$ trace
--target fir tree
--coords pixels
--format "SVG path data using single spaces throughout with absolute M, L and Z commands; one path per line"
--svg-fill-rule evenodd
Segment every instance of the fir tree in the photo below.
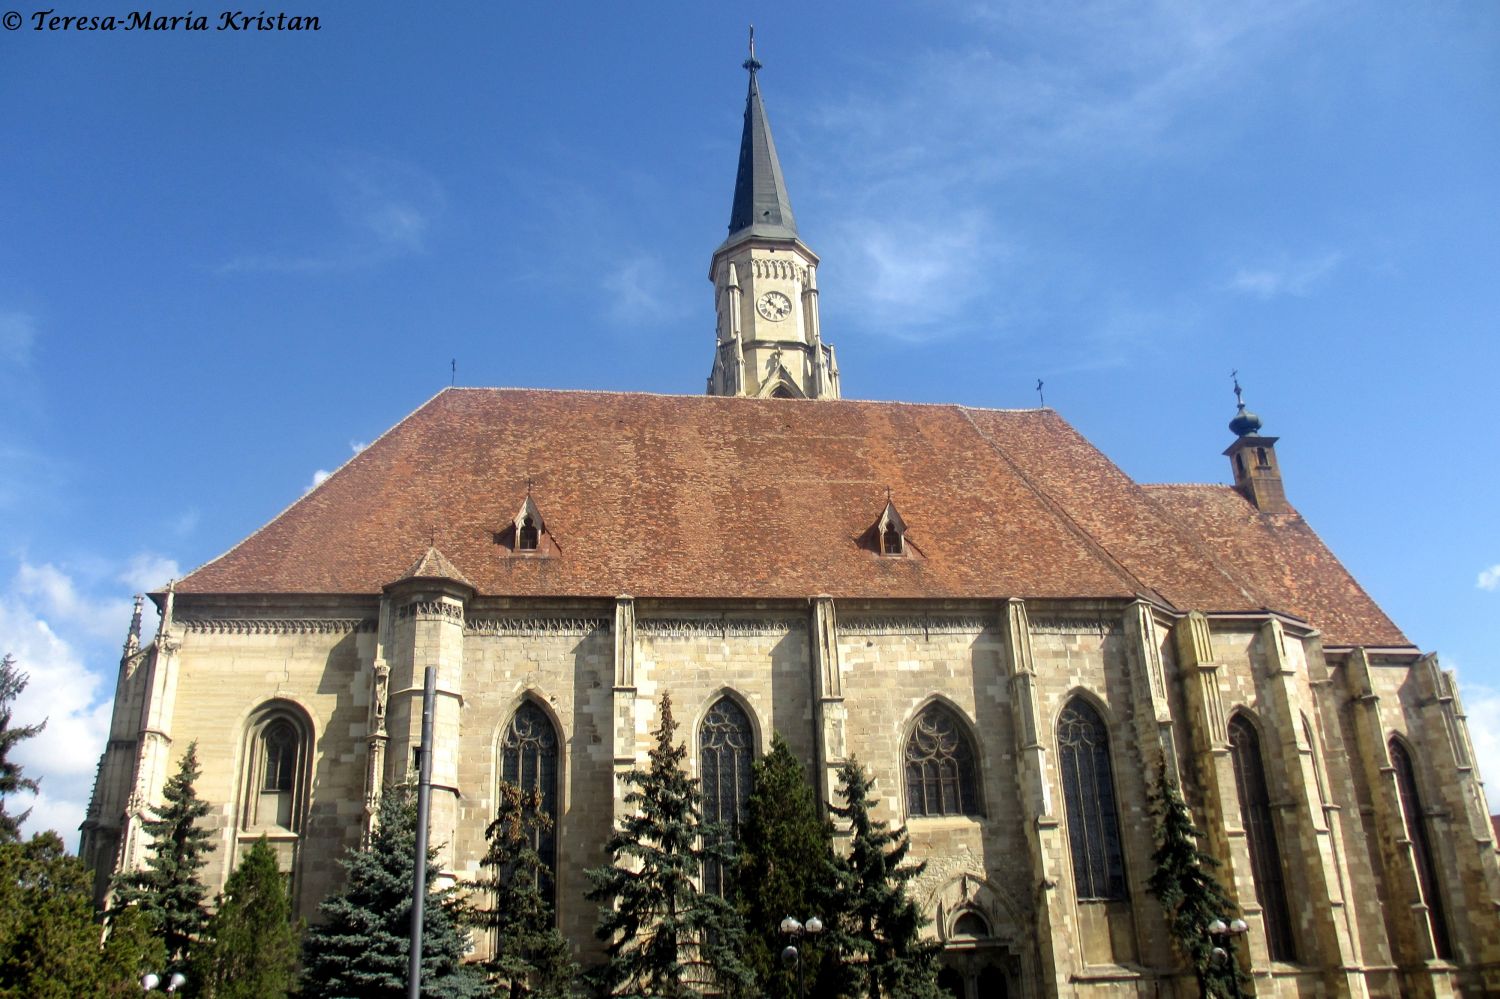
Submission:
M 387 786 L 381 798 L 377 826 L 367 847 L 350 850 L 342 862 L 348 877 L 344 888 L 325 899 L 319 907 L 325 921 L 309 928 L 303 943 L 303 995 L 311 999 L 405 999 L 407 988 L 417 821 L 414 786 L 404 784 Z M 462 962 L 470 940 L 465 924 L 468 917 L 454 887 L 437 888 L 436 848 L 428 849 L 427 895 L 424 912 L 421 994 L 426 999 L 466 999 L 487 994 L 480 969 Z
M 1220 863 L 1197 845 L 1202 832 L 1195 828 L 1183 796 L 1162 767 L 1152 789 L 1151 798 L 1158 847 L 1153 855 L 1154 869 L 1147 886 L 1163 908 L 1174 944 L 1192 968 L 1203 996 L 1228 996 L 1236 994 L 1233 979 L 1241 974 L 1232 954 L 1216 963 L 1213 958 L 1215 944 L 1206 931 L 1214 920 L 1232 921 L 1237 911 L 1213 873 Z
M 25 689 L 29 681 L 28 675 L 19 671 L 13 656 L 6 654 L 0 661 L 0 843 L 20 841 L 20 826 L 30 814 L 30 809 L 17 815 L 10 815 L 5 808 L 6 798 L 21 792 L 36 794 L 39 784 L 35 779 L 24 777 L 22 766 L 10 757 L 19 743 L 36 735 L 45 727 L 46 721 L 28 726 L 12 726 L 13 702 Z
M 940 999 L 936 981 L 936 955 L 939 945 L 921 940 L 919 932 L 926 921 L 916 903 L 906 896 L 905 884 L 922 873 L 925 864 L 902 866 L 910 845 L 905 830 L 889 831 L 885 822 L 870 819 L 873 784 L 853 758 L 841 767 L 839 794 L 846 804 L 832 807 L 833 812 L 848 823 L 851 838 L 848 855 L 840 860 L 841 880 L 837 902 L 840 925 L 830 943 L 843 949 L 856 994 L 876 999 Z
M 789 915 L 804 921 L 816 915 L 831 928 L 833 907 L 839 881 L 832 845 L 832 829 L 827 820 L 819 816 L 814 790 L 802 765 L 779 732 L 773 738 L 771 753 L 754 762 L 752 789 L 739 830 L 734 898 L 746 928 L 744 959 L 762 993 L 772 996 L 792 995 L 795 990 L 795 974 L 779 956 L 787 941 L 779 931 L 780 920 Z M 808 935 L 796 943 L 814 996 L 837 994 L 838 962 L 826 939 Z
M 210 999 L 282 999 L 296 986 L 300 927 L 293 924 L 286 884 L 274 851 L 263 835 L 252 847 L 229 878 L 199 945 L 194 948 L 188 979 L 197 995 Z
M 150 840 L 145 870 L 123 872 L 115 878 L 115 908 L 137 906 L 149 920 L 166 945 L 169 970 L 185 970 L 187 953 L 194 940 L 201 934 L 209 916 L 205 904 L 207 889 L 199 877 L 212 845 L 210 832 L 198 824 L 209 812 L 209 805 L 197 796 L 194 785 L 202 773 L 196 757 L 196 743 L 190 743 L 177 771 L 166 783 L 163 791 L 164 805 L 157 810 L 157 817 L 141 823 Z
M 524 790 L 506 780 L 500 784 L 498 813 L 487 829 L 488 850 L 482 863 L 490 873 L 478 885 L 491 894 L 493 906 L 479 913 L 477 922 L 493 935 L 495 951 L 487 966 L 498 992 L 501 986 L 512 998 L 569 999 L 577 994 L 574 984 L 578 971 L 567 942 L 555 927 L 553 909 L 542 889 L 552 874 L 545 868 L 535 847 L 537 837 L 549 833 L 552 819 L 541 811 L 542 797 L 537 789 Z
M 54 831 L 36 834 L 30 841 L 0 844 L 0 998 L 57 999 L 96 995 L 102 986 L 100 954 L 101 935 L 91 900 L 92 877 L 81 861 L 67 855 L 63 843 Z
M 151 921 L 137 909 L 129 908 L 111 913 L 104 942 L 101 969 L 102 995 L 113 999 L 137 999 L 141 994 L 141 978 L 148 972 L 160 972 L 168 962 L 164 944 L 153 932 Z
M 724 899 L 700 888 L 705 862 L 733 863 L 719 845 L 725 839 L 701 821 L 701 798 L 696 781 L 684 773 L 685 746 L 672 744 L 675 730 L 669 695 L 662 695 L 661 722 L 647 771 L 633 770 L 623 777 L 633 787 L 624 800 L 635 812 L 620 825 L 605 846 L 613 864 L 587 872 L 593 885 L 586 897 L 601 904 L 597 935 L 606 942 L 608 961 L 596 974 L 606 995 L 639 999 L 687 999 L 710 994 L 733 996 L 745 993 L 752 981 L 740 958 L 744 933 L 734 908 Z

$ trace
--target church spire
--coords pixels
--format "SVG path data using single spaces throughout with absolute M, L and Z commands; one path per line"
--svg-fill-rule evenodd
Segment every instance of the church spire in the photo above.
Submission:
M 753 25 L 750 30 L 749 56 L 742 66 L 750 73 L 739 160 L 729 228 L 729 240 L 742 235 L 795 239 L 797 235 L 794 218 L 758 84 L 758 71 L 762 66 L 755 54 Z

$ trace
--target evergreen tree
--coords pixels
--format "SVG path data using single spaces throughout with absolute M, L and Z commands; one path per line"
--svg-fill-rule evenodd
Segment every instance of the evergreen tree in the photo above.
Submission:
M 919 932 L 926 921 L 916 903 L 906 896 L 905 884 L 920 875 L 926 864 L 902 866 L 910 845 L 905 830 L 889 831 L 885 822 L 870 819 L 873 784 L 853 758 L 841 767 L 839 794 L 846 804 L 832 807 L 833 812 L 848 823 L 851 838 L 848 855 L 839 862 L 842 874 L 836 910 L 840 915 L 840 925 L 829 942 L 843 950 L 856 994 L 874 999 L 940 999 L 936 982 L 937 944 L 921 940 Z
M 157 809 L 157 817 L 141 823 L 150 840 L 145 869 L 117 874 L 114 884 L 116 908 L 135 906 L 149 919 L 167 947 L 169 971 L 185 970 L 188 949 L 202 932 L 208 918 L 205 900 L 208 891 L 199 876 L 212 846 L 211 833 L 198 824 L 209 812 L 209 805 L 197 796 L 194 785 L 202 773 L 196 757 L 196 743 L 190 743 L 176 773 L 167 780 L 163 791 L 164 805 Z
M 1232 954 L 1217 962 L 1212 958 L 1215 945 L 1206 928 L 1215 920 L 1231 921 L 1237 911 L 1213 873 L 1220 863 L 1197 845 L 1202 832 L 1195 828 L 1183 796 L 1162 767 L 1151 791 L 1157 849 L 1153 855 L 1154 869 L 1147 886 L 1163 908 L 1173 942 L 1194 971 L 1202 996 L 1228 996 L 1236 994 L 1233 978 L 1241 975 Z
M 10 758 L 19 743 L 36 735 L 45 728 L 46 721 L 28 726 L 12 726 L 12 706 L 14 701 L 25 689 L 29 681 L 28 675 L 19 671 L 13 656 L 6 654 L 0 661 L 0 843 L 20 841 L 20 826 L 30 814 L 30 809 L 17 815 L 10 815 L 5 808 L 5 801 L 9 796 L 23 792 L 35 794 L 38 789 L 38 781 L 25 777 L 21 765 Z
M 555 926 L 553 908 L 542 890 L 552 875 L 544 866 L 535 847 L 537 837 L 551 831 L 551 818 L 542 812 L 542 797 L 537 789 L 524 790 L 506 780 L 500 784 L 498 813 L 487 829 L 488 850 L 483 862 L 489 873 L 478 885 L 491 894 L 492 907 L 479 913 L 477 922 L 492 933 L 496 951 L 487 966 L 499 995 L 502 991 L 514 998 L 571 999 L 577 994 L 574 983 L 579 971 L 567 943 Z
M 160 973 L 168 964 L 164 943 L 154 935 L 150 919 L 134 907 L 111 913 L 104 943 L 101 971 L 102 995 L 114 999 L 138 999 L 141 994 L 141 978 L 148 972 Z
M 751 987 L 751 976 L 740 959 L 744 935 L 737 913 L 727 900 L 701 889 L 701 875 L 708 860 L 732 864 L 717 829 L 701 822 L 701 797 L 696 781 L 684 773 L 685 746 L 672 744 L 675 728 L 669 695 L 662 695 L 661 722 L 647 771 L 634 770 L 623 777 L 633 787 L 624 800 L 635 810 L 613 834 L 606 846 L 612 865 L 588 871 L 592 886 L 586 897 L 601 904 L 597 935 L 607 942 L 608 963 L 597 971 L 598 982 L 606 995 L 638 999 L 690 999 L 708 994 L 739 996 Z
M 411 784 L 387 785 L 381 799 L 376 828 L 367 847 L 350 850 L 341 862 L 348 876 L 344 888 L 324 900 L 319 908 L 325 920 L 307 930 L 303 949 L 303 995 L 311 999 L 405 999 L 407 989 L 417 822 L 415 789 Z M 436 848 L 429 849 L 421 969 L 421 995 L 426 999 L 467 999 L 486 995 L 482 971 L 462 962 L 470 941 L 465 925 L 469 917 L 454 887 L 437 888 Z
M 282 999 L 296 986 L 300 927 L 294 924 L 286 884 L 274 851 L 263 835 L 252 847 L 229 878 L 199 945 L 194 948 L 188 979 L 194 993 L 207 999 Z
M 795 971 L 784 964 L 779 953 L 788 942 L 779 931 L 780 920 L 789 915 L 804 921 L 816 915 L 831 928 L 839 878 L 832 845 L 832 829 L 827 820 L 819 816 L 815 793 L 802 765 L 779 732 L 773 738 L 771 753 L 754 762 L 752 789 L 739 830 L 737 866 L 734 879 L 734 898 L 746 928 L 744 959 L 762 993 L 772 996 L 792 995 L 795 990 Z M 825 937 L 807 936 L 796 943 L 813 996 L 837 995 L 838 960 Z

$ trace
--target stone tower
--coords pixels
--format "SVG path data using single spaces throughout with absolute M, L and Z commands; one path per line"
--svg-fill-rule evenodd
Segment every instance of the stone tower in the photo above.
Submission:
M 749 58 L 744 63 L 750 78 L 728 238 L 713 252 L 709 277 L 715 288 L 717 319 L 715 357 L 706 392 L 711 395 L 794 398 L 839 398 L 839 376 L 833 347 L 821 340 L 816 273 L 819 258 L 799 238 L 758 85 L 759 62 L 755 58 L 752 33 Z

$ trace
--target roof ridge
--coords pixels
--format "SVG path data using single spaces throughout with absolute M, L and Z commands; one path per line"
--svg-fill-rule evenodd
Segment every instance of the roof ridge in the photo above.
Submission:
M 815 403 L 827 405 L 871 405 L 916 408 L 951 409 L 984 413 L 1029 414 L 1052 414 L 1063 422 L 1068 423 L 1053 407 L 987 407 L 958 402 L 932 402 L 901 400 L 863 399 L 846 397 L 788 400 L 730 396 L 715 396 L 704 393 L 680 393 L 662 392 L 639 389 L 586 389 L 527 386 L 448 386 L 440 392 L 464 393 L 469 392 L 532 392 L 562 395 L 639 396 L 654 398 L 696 400 L 717 403 Z

